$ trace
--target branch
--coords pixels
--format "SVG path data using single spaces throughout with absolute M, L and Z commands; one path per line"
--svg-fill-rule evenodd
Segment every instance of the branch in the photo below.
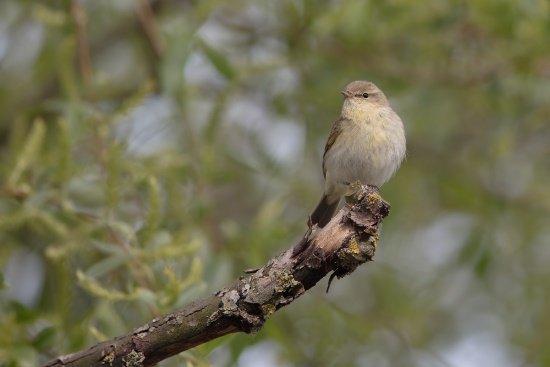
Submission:
M 87 19 L 81 3 L 79 0 L 73 0 L 71 3 L 71 13 L 74 19 L 77 31 L 78 49 L 80 67 L 84 83 L 88 84 L 92 77 L 92 71 L 86 26 Z
M 144 29 L 146 34 L 150 41 L 157 55 L 158 56 L 162 56 L 164 52 L 165 48 L 165 43 L 158 26 L 155 17 L 152 7 L 149 1 L 141 0 L 137 0 L 135 4 L 138 17 Z
M 288 305 L 332 271 L 334 276 L 340 278 L 354 271 L 357 266 L 373 259 L 378 238 L 379 227 L 389 212 L 389 206 L 380 196 L 376 187 L 353 184 L 346 200 L 347 204 L 332 220 L 311 239 L 311 225 L 303 239 L 292 248 L 273 258 L 261 269 L 212 295 L 196 301 L 178 311 L 153 320 L 149 323 L 126 334 L 98 344 L 86 350 L 55 358 L 43 367 L 76 366 L 151 366 L 171 356 L 227 334 L 239 332 L 254 333 L 261 329 L 269 316 L 282 307 Z

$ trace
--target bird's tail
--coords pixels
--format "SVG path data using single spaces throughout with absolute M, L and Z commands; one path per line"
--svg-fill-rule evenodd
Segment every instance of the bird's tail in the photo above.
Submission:
M 311 220 L 313 224 L 317 224 L 321 228 L 328 224 L 333 216 L 337 208 L 339 203 L 338 199 L 331 203 L 326 195 L 323 195 L 321 199 L 314 210 L 311 215 Z

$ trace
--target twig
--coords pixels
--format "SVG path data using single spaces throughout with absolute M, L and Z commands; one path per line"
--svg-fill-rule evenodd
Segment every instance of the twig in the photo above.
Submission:
M 135 0 L 136 6 L 136 11 L 141 24 L 158 57 L 159 56 L 162 56 L 164 52 L 165 47 L 165 43 L 163 38 L 159 30 L 155 17 L 154 13 L 148 1 L 144 0 Z
M 74 19 L 76 27 L 80 69 L 81 71 L 84 83 L 88 84 L 92 76 L 92 72 L 86 27 L 86 16 L 81 4 L 81 0 L 73 0 L 71 3 L 71 13 Z
M 141 264 L 136 256 L 132 253 L 130 245 L 117 234 L 112 227 L 108 226 L 109 232 L 112 240 L 119 245 L 128 256 L 129 256 L 130 262 L 134 271 L 139 285 L 144 289 L 150 289 L 149 285 L 145 277 L 142 264 Z M 158 317 L 159 315 L 157 308 L 149 304 L 148 306 L 149 310 L 153 316 Z

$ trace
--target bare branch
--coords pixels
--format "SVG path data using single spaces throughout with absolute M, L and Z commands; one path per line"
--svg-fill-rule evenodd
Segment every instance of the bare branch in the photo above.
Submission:
M 269 316 L 282 307 L 288 305 L 332 271 L 339 278 L 352 272 L 357 266 L 373 259 L 377 244 L 379 227 L 389 212 L 389 205 L 379 196 L 377 187 L 357 186 L 347 199 L 347 204 L 332 220 L 311 239 L 312 227 L 308 229 L 302 241 L 292 248 L 273 258 L 263 267 L 250 276 L 242 279 L 208 297 L 195 301 L 181 310 L 157 319 L 127 334 L 98 344 L 86 350 L 53 359 L 44 367 L 71 366 L 151 366 L 164 359 L 219 337 L 236 332 L 255 333 L 263 327 Z
M 136 10 L 141 24 L 155 51 L 157 56 L 161 56 L 164 52 L 165 48 L 165 42 L 160 31 L 157 23 L 155 17 L 151 4 L 147 1 L 143 0 L 137 0 L 135 4 L 136 4 Z
M 80 0 L 73 0 L 71 3 L 71 13 L 74 19 L 77 31 L 78 49 L 80 68 L 83 80 L 86 85 L 90 82 L 92 75 L 92 69 L 89 50 L 88 39 L 86 28 L 86 14 L 82 7 Z

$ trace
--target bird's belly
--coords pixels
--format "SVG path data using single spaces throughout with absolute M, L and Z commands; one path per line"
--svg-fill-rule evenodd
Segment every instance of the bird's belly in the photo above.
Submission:
M 328 175 L 335 181 L 331 184 L 339 184 L 352 183 L 359 180 L 361 183 L 380 186 L 390 179 L 398 167 L 401 159 L 397 158 L 391 141 L 387 139 L 384 133 L 380 132 L 374 139 L 372 134 L 363 134 L 362 143 L 358 146 L 353 146 L 345 143 L 348 142 L 357 141 L 356 138 L 352 139 L 341 139 L 333 145 L 325 157 L 325 167 Z

